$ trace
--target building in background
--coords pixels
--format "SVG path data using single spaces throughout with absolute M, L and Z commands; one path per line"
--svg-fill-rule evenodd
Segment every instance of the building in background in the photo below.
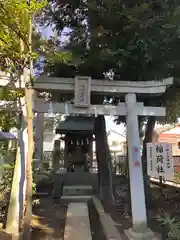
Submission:
M 153 135 L 153 142 L 164 142 L 172 144 L 172 153 L 174 161 L 174 164 L 175 166 L 180 165 L 180 125 L 178 122 L 178 124 L 174 126 L 170 125 L 165 125 L 161 127 L 156 128 Z
M 127 155 L 126 154 L 126 136 L 125 136 L 122 134 L 112 129 L 109 129 L 107 132 L 107 138 L 110 151 L 112 155 L 121 156 Z M 95 141 L 93 144 L 93 152 L 95 152 L 96 151 L 95 146 Z
M 107 137 L 110 151 L 111 152 L 112 160 L 112 164 L 114 171 L 117 175 L 121 174 L 125 174 L 126 168 L 126 159 L 127 151 L 126 136 L 114 130 L 110 129 L 107 133 Z
M 126 153 L 126 136 L 122 135 L 124 134 L 119 133 L 114 130 L 109 130 L 107 133 L 108 142 L 110 150 L 112 154 L 116 154 L 116 156 L 124 156 Z

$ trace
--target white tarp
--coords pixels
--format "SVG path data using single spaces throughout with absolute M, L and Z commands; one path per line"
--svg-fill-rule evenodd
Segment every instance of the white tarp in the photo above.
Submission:
M 13 140 L 17 138 L 11 133 L 9 132 L 1 132 L 0 130 L 0 140 L 6 139 Z

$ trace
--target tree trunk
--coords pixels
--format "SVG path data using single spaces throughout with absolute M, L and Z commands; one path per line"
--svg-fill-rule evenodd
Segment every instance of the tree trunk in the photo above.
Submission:
M 127 151 L 126 160 L 127 164 L 126 162 L 127 166 L 126 175 L 128 183 L 127 196 L 126 194 L 125 205 L 124 214 L 127 215 L 131 216 L 132 215 L 131 202 L 131 195 L 130 180 L 129 166 L 128 151 L 128 145 L 127 147 Z
M 113 170 L 112 159 L 112 154 L 111 154 L 108 142 L 107 135 L 106 136 L 106 140 L 108 152 L 108 160 L 109 174 L 110 178 L 109 176 L 110 192 L 110 197 L 111 197 L 110 199 L 112 204 L 116 203 L 115 202 L 114 191 L 115 193 L 115 186 L 114 181 L 115 183 L 116 172 L 115 174 Z
M 28 152 L 26 170 L 27 177 L 26 180 L 26 209 L 24 219 L 24 226 L 23 239 L 30 240 L 31 238 L 31 227 L 32 207 L 32 185 L 33 181 L 32 172 L 32 163 L 34 148 L 33 129 L 33 122 L 32 103 L 32 92 L 31 90 L 27 90 L 26 95 L 27 93 L 27 99 L 26 97 L 27 105 L 27 114 L 28 122 L 27 120 L 28 126 Z
M 27 115 L 28 135 L 28 148 L 27 165 L 26 171 L 27 175 L 26 182 L 26 209 L 24 217 L 23 240 L 30 240 L 31 238 L 31 228 L 32 208 L 32 189 L 33 185 L 32 168 L 33 158 L 34 148 L 34 144 L 33 123 L 34 116 L 33 111 L 33 92 L 34 94 L 33 85 L 33 69 L 32 50 L 32 16 L 30 16 L 29 19 L 29 63 L 30 73 L 29 80 L 25 75 L 24 79 L 26 84 L 25 85 L 25 91 L 26 103 Z M 25 71 L 24 69 L 24 74 L 26 74 Z
M 104 115 L 103 117 L 102 115 L 95 118 L 95 129 L 96 151 L 96 155 L 98 166 L 99 185 L 100 189 L 100 197 L 103 203 L 107 206 L 108 206 L 111 200 L 110 180 L 110 170 L 108 164 L 109 157 L 108 158 L 108 154 L 109 156 L 107 139 L 106 131 L 106 127 Z
M 145 136 L 143 142 L 143 146 L 142 161 L 143 171 L 144 183 L 145 193 L 146 209 L 150 208 L 151 207 L 151 203 L 152 197 L 150 186 L 150 180 L 147 171 L 147 158 L 146 143 L 151 142 L 152 142 L 152 139 L 155 125 L 156 119 L 154 116 L 150 116 L 148 119 L 148 121 L 146 127 Z

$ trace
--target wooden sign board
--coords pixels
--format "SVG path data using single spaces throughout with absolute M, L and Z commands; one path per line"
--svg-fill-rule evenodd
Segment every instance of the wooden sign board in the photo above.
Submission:
M 172 152 L 172 145 L 168 143 L 147 143 L 147 159 L 148 175 L 152 177 L 158 177 L 156 178 L 163 177 L 166 179 L 164 180 L 173 180 L 174 174 L 174 170 Z
M 74 103 L 75 107 L 81 107 L 85 108 L 90 106 L 90 102 L 91 86 L 91 77 L 76 76 L 75 79 L 75 101 Z

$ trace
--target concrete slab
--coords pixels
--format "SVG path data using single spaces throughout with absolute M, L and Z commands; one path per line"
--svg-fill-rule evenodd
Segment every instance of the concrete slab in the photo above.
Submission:
M 79 203 L 83 202 L 86 202 L 91 199 L 92 199 L 93 196 L 91 195 L 78 195 L 76 196 L 62 196 L 60 200 L 61 201 L 76 202 L 81 202 Z
M 76 185 L 74 186 L 64 186 L 65 189 L 75 190 L 78 189 L 84 189 L 82 190 L 87 189 L 92 190 L 92 186 L 90 185 Z
M 92 195 L 93 193 L 93 189 L 91 185 L 81 185 L 69 186 L 66 185 L 64 186 L 63 187 L 62 195 L 64 196 L 69 195 Z
M 86 203 L 69 203 L 68 208 L 66 220 L 65 231 L 64 236 L 64 240 L 92 240 L 89 218 L 88 207 Z
M 62 196 L 61 199 L 69 199 L 70 200 L 77 199 L 81 200 L 82 199 L 88 199 L 89 200 L 93 198 L 93 196 L 91 195 L 74 195 L 76 196 L 72 195 L 74 196 Z

